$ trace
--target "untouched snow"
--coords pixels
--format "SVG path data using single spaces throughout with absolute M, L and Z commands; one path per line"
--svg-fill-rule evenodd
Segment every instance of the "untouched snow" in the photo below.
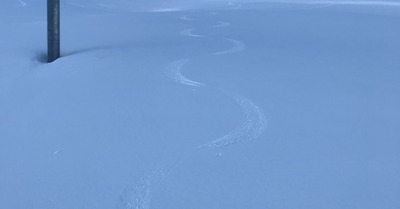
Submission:
M 62 57 L 53 63 L 46 63 L 46 5 L 40 0 L 7 0 L 0 3 L 0 209 L 168 209 L 289 209 L 347 209 L 398 209 L 400 205 L 400 110 L 400 8 L 397 1 L 293 1 L 289 3 L 269 2 L 223 1 L 176 1 L 157 3 L 146 1 L 62 1 Z

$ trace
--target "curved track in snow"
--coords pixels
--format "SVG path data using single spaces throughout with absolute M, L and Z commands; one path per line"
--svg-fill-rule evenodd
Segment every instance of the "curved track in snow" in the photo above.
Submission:
M 218 23 L 212 27 L 215 27 L 213 28 L 226 27 L 231 26 L 231 23 L 223 21 L 218 21 Z
M 230 96 L 242 110 L 245 120 L 241 125 L 231 132 L 224 136 L 197 147 L 196 149 L 203 148 L 217 148 L 224 147 L 244 141 L 249 141 L 256 138 L 261 135 L 265 128 L 266 124 L 266 120 L 261 108 L 249 99 L 241 95 L 232 94 L 235 96 Z M 189 86 L 198 87 L 206 86 L 206 84 L 195 81 L 184 76 L 181 72 L 184 66 L 192 60 L 189 59 L 180 59 L 182 60 L 177 60 L 169 64 L 166 68 L 166 75 L 176 82 Z M 231 54 L 234 53 L 238 53 L 246 49 L 246 45 L 242 42 L 235 39 L 225 38 L 225 40 L 231 43 L 233 47 L 217 52 L 210 54 L 216 56 Z M 203 37 L 205 36 L 196 35 L 191 33 L 193 29 L 186 29 L 181 32 L 182 34 L 194 37 Z M 212 26 L 215 27 L 227 27 L 231 25 L 231 23 L 224 21 L 218 21 L 217 25 Z M 187 16 L 183 16 L 182 20 L 189 21 L 194 19 Z
M 225 147 L 239 143 L 252 140 L 260 136 L 263 132 L 266 126 L 266 119 L 261 108 L 248 98 L 238 94 L 226 93 L 241 109 L 244 116 L 244 120 L 241 125 L 226 135 L 199 146 L 189 151 L 190 152 L 204 148 L 220 148 Z M 119 209 L 150 209 L 152 190 L 155 184 L 161 181 L 172 167 L 177 165 L 180 161 L 176 161 L 174 166 L 169 166 L 168 170 L 156 169 L 147 175 L 133 186 L 128 187 L 120 197 L 120 200 L 118 206 Z M 208 85 L 191 79 L 190 79 L 182 74 L 183 69 L 192 59 L 180 59 L 174 61 L 167 65 L 164 72 L 172 80 L 183 85 L 200 88 Z M 225 40 L 232 43 L 232 47 L 228 49 L 213 53 L 208 55 L 216 56 L 237 53 L 245 50 L 246 46 L 244 43 L 238 40 L 226 38 Z M 193 29 L 185 29 L 180 32 L 181 35 L 198 38 L 207 36 L 192 34 Z M 230 22 L 219 21 L 217 25 L 212 26 L 215 28 L 231 26 Z M 184 21 L 191 21 L 198 20 L 185 16 L 181 16 L 180 19 Z M 185 158 L 185 154 L 181 159 Z
M 183 30 L 179 33 L 183 36 L 188 36 L 192 37 L 201 38 L 205 37 L 204 35 L 194 34 L 192 31 L 195 29 L 187 29 Z
M 167 66 L 166 71 L 166 75 L 172 79 L 176 82 L 180 83 L 184 85 L 194 86 L 197 87 L 206 86 L 205 84 L 191 80 L 187 78 L 181 74 L 181 71 L 184 65 L 191 61 L 188 59 L 181 59 L 183 60 L 178 60 L 171 63 Z
M 241 52 L 241 51 L 245 50 L 246 46 L 244 43 L 238 40 L 232 39 L 224 39 L 227 41 L 233 44 L 234 45 L 230 48 L 226 50 L 221 51 L 213 53 L 213 55 L 223 55 L 228 54 Z
M 146 175 L 135 184 L 131 185 L 125 189 L 123 193 L 120 197 L 118 204 L 118 209 L 149 209 L 151 201 L 152 195 L 152 187 L 163 179 L 167 171 L 160 169 L 156 169 Z
M 196 148 L 217 148 L 224 147 L 246 141 L 249 141 L 256 138 L 262 134 L 265 128 L 267 121 L 260 107 L 259 107 L 253 102 L 247 98 L 239 95 L 237 95 L 232 97 L 235 101 L 240 107 L 245 117 L 245 121 L 238 127 L 234 130 L 228 134 L 222 137 L 202 145 Z
M 18 0 L 22 7 L 23 6 L 24 7 L 28 5 L 25 1 L 19 0 Z
M 197 21 L 198 19 L 188 17 L 187 15 L 184 15 L 180 17 L 181 20 L 186 21 Z

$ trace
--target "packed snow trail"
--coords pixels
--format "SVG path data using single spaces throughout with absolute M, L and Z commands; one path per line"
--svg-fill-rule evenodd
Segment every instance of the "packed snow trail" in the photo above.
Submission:
M 216 28 L 223 27 L 227 27 L 231 25 L 231 23 L 222 21 L 218 21 L 218 24 L 217 24 L 212 27 Z
M 243 42 L 233 39 L 224 39 L 232 43 L 233 45 L 232 47 L 226 50 L 221 51 L 213 53 L 213 55 L 223 55 L 228 54 L 241 52 L 241 51 L 245 50 L 246 46 Z
M 162 168 L 164 169 L 157 168 L 145 174 L 142 178 L 137 181 L 130 184 L 125 188 L 119 198 L 117 205 L 117 209 L 151 209 L 152 190 L 162 182 L 169 172 L 181 164 L 183 160 L 189 157 L 189 155 L 193 154 L 192 150 L 189 150 L 182 154 L 181 154 L 179 158 L 172 163 L 169 163 L 167 168 Z
M 191 18 L 186 15 L 182 16 L 181 15 L 180 19 L 186 21 L 197 21 L 198 19 Z
M 211 148 L 217 148 L 224 147 L 244 141 L 249 141 L 256 138 L 263 133 L 266 125 L 266 120 L 260 107 L 259 107 L 249 99 L 240 95 L 230 96 L 241 109 L 245 117 L 245 121 L 238 127 L 230 133 L 222 137 L 205 144 L 198 146 L 196 149 L 208 147 Z M 166 69 L 166 74 L 176 82 L 186 85 L 198 87 L 205 86 L 206 84 L 192 80 L 182 75 L 181 71 L 185 64 L 189 63 L 191 59 L 183 59 L 172 62 Z M 246 46 L 243 42 L 234 39 L 226 38 L 225 40 L 233 44 L 232 48 L 213 53 L 211 55 L 224 55 L 241 52 L 245 50 Z M 218 21 L 218 24 L 212 27 L 226 27 L 231 25 L 231 23 L 223 21 Z M 199 35 L 191 34 L 192 29 L 183 30 L 185 34 L 194 37 L 199 37 Z M 193 19 L 187 16 L 183 16 L 182 20 L 188 21 Z
M 183 60 L 178 60 L 171 63 L 167 66 L 166 71 L 167 76 L 168 76 L 176 82 L 178 82 L 184 85 L 194 86 L 197 87 L 206 86 L 205 84 L 191 80 L 187 78 L 181 74 L 182 67 L 190 61 L 189 59 L 181 59 Z
M 152 195 L 152 187 L 163 179 L 167 171 L 160 169 L 156 169 L 146 175 L 135 184 L 127 187 L 121 196 L 118 205 L 117 209 L 149 209 L 151 201 Z
M 267 121 L 260 107 L 259 107 L 249 99 L 241 95 L 223 92 L 224 94 L 229 96 L 241 109 L 245 119 L 241 125 L 226 135 L 194 148 L 187 151 L 174 163 L 170 165 L 168 169 L 156 169 L 152 172 L 148 174 L 135 185 L 127 187 L 121 196 L 118 205 L 118 209 L 150 209 L 151 198 L 152 194 L 152 188 L 156 183 L 161 181 L 169 171 L 178 165 L 182 160 L 186 158 L 196 150 L 204 148 L 220 148 L 225 147 L 239 143 L 252 140 L 260 136 L 264 131 Z M 180 84 L 199 88 L 207 86 L 206 84 L 187 78 L 182 74 L 182 70 L 192 59 L 179 59 L 168 64 L 164 71 L 167 77 Z M 230 42 L 234 45 L 229 49 L 213 53 L 210 55 L 225 55 L 233 53 L 237 53 L 245 50 L 246 46 L 244 43 L 238 40 L 225 38 L 225 40 Z M 197 38 L 205 37 L 205 36 L 192 33 L 193 29 L 185 29 L 180 32 L 181 35 Z M 214 28 L 231 26 L 230 22 L 219 21 L 218 24 L 213 26 Z M 181 16 L 180 19 L 184 21 L 191 21 L 198 20 L 185 16 Z
M 19 0 L 18 1 L 22 7 L 28 6 L 27 5 L 27 3 L 25 1 Z
M 240 95 L 232 96 L 232 97 L 242 110 L 242 111 L 245 116 L 245 120 L 242 125 L 238 127 L 230 133 L 222 137 L 210 142 L 200 146 L 197 148 L 217 148 L 224 147 L 246 141 L 249 141 L 256 138 L 262 134 L 265 128 L 266 120 L 263 114 L 261 109 L 255 103 L 248 99 Z
M 186 29 L 184 30 L 183 30 L 179 33 L 183 36 L 187 36 L 201 38 L 205 37 L 204 35 L 194 34 L 192 31 L 195 29 Z

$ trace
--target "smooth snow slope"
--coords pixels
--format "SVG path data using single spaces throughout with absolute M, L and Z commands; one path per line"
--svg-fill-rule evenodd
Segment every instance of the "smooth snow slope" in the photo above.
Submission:
M 8 1 L 0 2 L 0 209 L 94 209 L 207 208 L 224 209 L 353 208 L 372 209 L 397 209 L 400 205 L 400 126 L 400 66 L 399 62 L 400 40 L 400 8 L 392 5 L 296 4 L 225 2 L 195 10 L 182 10 L 182 4 L 160 5 L 145 4 L 137 9 L 127 1 L 103 2 L 99 0 L 64 2 L 62 14 L 62 57 L 53 63 L 44 63 L 46 44 L 45 4 L 40 0 Z

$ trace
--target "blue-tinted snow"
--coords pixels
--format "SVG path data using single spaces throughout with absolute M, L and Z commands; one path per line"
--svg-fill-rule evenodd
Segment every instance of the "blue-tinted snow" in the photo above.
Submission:
M 62 1 L 62 57 L 51 64 L 44 63 L 46 50 L 45 4 L 38 0 L 8 0 L 0 2 L 0 209 L 72 209 L 148 209 L 153 208 L 232 209 L 247 208 L 251 209 L 326 208 L 397 209 L 400 205 L 400 62 L 400 8 L 397 1 L 294 1 L 287 3 L 253 1 L 167 1 L 163 2 L 79 0 Z

